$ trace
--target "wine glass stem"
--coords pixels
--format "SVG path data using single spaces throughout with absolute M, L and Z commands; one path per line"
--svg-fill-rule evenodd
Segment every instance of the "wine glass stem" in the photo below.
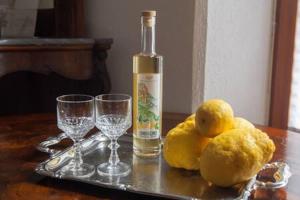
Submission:
M 76 141 L 74 142 L 75 154 L 74 160 L 75 164 L 74 162 L 75 166 L 75 170 L 79 170 L 80 169 L 82 162 L 83 164 L 81 152 L 81 147 L 80 142 Z
M 109 161 L 109 163 L 111 166 L 115 166 L 120 162 L 119 157 L 117 151 L 117 150 L 119 146 L 118 142 L 117 144 L 117 139 L 115 138 L 113 139 L 111 139 L 111 143 L 110 143 L 109 147 L 111 150 Z

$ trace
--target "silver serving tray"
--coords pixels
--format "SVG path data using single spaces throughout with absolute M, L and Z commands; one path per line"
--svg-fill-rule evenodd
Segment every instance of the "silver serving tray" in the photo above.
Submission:
M 71 176 L 64 176 L 60 173 L 60 169 L 67 164 L 74 155 L 74 148 L 70 147 L 62 151 L 50 149 L 49 146 L 59 143 L 61 140 L 66 138 L 66 134 L 60 134 L 59 136 L 50 138 L 40 144 L 37 148 L 41 151 L 46 152 L 50 154 L 50 158 L 36 166 L 36 172 L 42 175 L 63 179 L 78 181 L 103 187 L 150 195 L 155 196 L 180 199 L 248 199 L 252 191 L 258 188 L 271 189 L 283 187 L 288 183 L 288 180 L 291 175 L 288 165 L 284 163 L 278 162 L 267 164 L 263 170 L 271 168 L 276 172 L 272 174 L 274 181 L 270 182 L 258 181 L 259 174 L 246 183 L 230 188 L 222 188 L 214 186 L 202 179 L 198 171 L 190 171 L 169 167 L 162 157 L 162 155 L 156 158 L 141 158 L 134 155 L 132 149 L 132 137 L 129 135 L 122 136 L 118 141 L 121 147 L 118 150 L 121 161 L 125 162 L 131 166 L 131 173 L 124 177 L 106 177 L 98 175 L 97 172 L 89 178 L 83 178 Z M 83 154 L 83 161 L 96 166 L 97 165 L 107 161 L 111 152 L 107 147 L 109 140 L 100 133 L 98 133 L 81 142 Z

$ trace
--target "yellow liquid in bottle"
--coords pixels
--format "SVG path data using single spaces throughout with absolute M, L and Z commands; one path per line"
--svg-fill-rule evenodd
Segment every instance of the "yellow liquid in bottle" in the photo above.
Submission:
M 133 57 L 133 139 L 133 145 L 134 153 L 139 156 L 146 157 L 151 157 L 159 155 L 161 151 L 161 143 L 162 109 L 162 56 L 156 55 L 151 56 L 149 55 L 138 54 Z

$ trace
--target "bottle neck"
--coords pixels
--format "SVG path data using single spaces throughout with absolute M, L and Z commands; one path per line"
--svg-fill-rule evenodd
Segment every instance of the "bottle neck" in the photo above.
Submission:
M 142 32 L 141 41 L 142 54 L 151 55 L 152 55 L 156 54 L 155 49 L 155 18 L 153 17 L 145 19 L 146 18 L 142 17 L 142 27 L 141 34 Z

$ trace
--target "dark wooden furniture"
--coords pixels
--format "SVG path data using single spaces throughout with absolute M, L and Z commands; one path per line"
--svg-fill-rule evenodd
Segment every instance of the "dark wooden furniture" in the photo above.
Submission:
M 72 38 L 85 37 L 86 35 L 85 19 L 84 6 L 84 0 L 54 0 L 54 8 L 50 9 L 42 9 L 38 10 L 37 17 L 35 36 L 40 37 L 63 38 Z
M 110 81 L 105 62 L 107 56 L 107 52 L 110 48 L 112 43 L 112 39 L 93 40 L 95 39 L 10 39 L 8 40 L 0 40 L 0 89 L 1 93 L 0 104 L 0 115 L 23 113 L 49 112 L 55 110 L 55 98 L 60 95 L 71 93 L 83 93 L 93 95 L 110 92 Z
M 273 127 L 285 129 L 288 127 L 288 123 L 290 100 L 292 73 L 294 53 L 295 34 L 297 14 L 298 0 L 277 0 L 275 32 L 274 44 L 273 61 L 272 78 L 271 99 L 270 108 L 269 125 Z
M 44 140 L 48 137 L 60 133 L 56 126 L 56 119 L 54 114 L 35 114 L 28 115 L 5 117 L 0 117 L 0 199 L 7 200 L 48 199 L 71 199 L 85 200 L 100 199 L 159 199 L 156 197 L 151 197 L 120 191 L 102 188 L 86 184 L 54 179 L 41 176 L 35 173 L 34 169 L 37 163 L 46 159 L 47 155 L 37 151 L 35 147 L 38 143 Z M 273 191 L 268 191 L 260 190 L 251 195 L 253 199 L 286 199 L 293 200 L 300 199 L 300 192 L 299 188 L 300 180 L 300 135 L 296 133 L 289 131 L 266 127 L 259 127 L 267 132 L 274 141 L 276 145 L 276 151 L 273 160 L 279 160 L 287 162 L 290 166 L 293 174 L 287 187 Z M 163 132 L 164 134 L 178 123 L 184 119 L 187 115 L 179 114 L 168 114 L 164 113 L 163 120 Z
M 84 0 L 55 0 L 54 2 L 55 28 L 56 32 L 55 37 L 82 37 L 86 36 L 85 18 L 84 7 Z

